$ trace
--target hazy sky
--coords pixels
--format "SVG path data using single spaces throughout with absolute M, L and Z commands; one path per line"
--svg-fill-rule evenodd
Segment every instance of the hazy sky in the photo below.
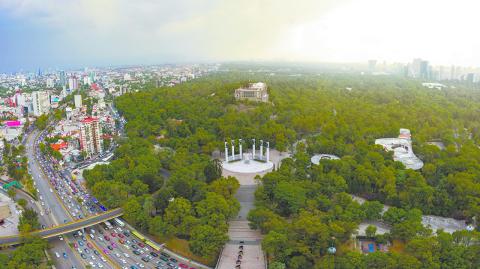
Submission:
M 361 62 L 371 59 L 407 62 L 416 57 L 424 58 L 435 64 L 455 64 L 469 66 L 480 66 L 480 36 L 478 32 L 480 24 L 480 1 L 469 0 L 254 0 L 33 0 L 0 0 L 0 71 L 57 67 L 132 64 L 146 64 L 181 61 L 217 61 L 250 60 L 341 62 Z

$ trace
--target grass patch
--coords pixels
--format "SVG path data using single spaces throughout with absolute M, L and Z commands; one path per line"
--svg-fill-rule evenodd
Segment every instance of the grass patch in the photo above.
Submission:
M 167 248 L 178 254 L 187 258 L 198 262 L 209 266 L 215 266 L 216 261 L 216 257 L 211 259 L 206 259 L 195 255 L 191 252 L 189 248 L 189 244 L 187 240 L 176 238 L 178 237 L 169 237 L 165 238 L 159 237 L 154 237 L 154 239 L 158 242 L 164 242 Z

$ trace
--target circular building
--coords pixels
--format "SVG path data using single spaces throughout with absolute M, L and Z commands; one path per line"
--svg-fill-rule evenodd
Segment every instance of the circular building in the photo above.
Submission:
M 338 156 L 330 154 L 317 154 L 311 157 L 311 161 L 312 163 L 317 165 L 319 164 L 321 160 L 339 160 L 340 158 Z

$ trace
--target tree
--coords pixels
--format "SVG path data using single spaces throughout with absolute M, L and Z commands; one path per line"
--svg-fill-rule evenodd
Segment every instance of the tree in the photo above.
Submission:
M 367 237 L 372 238 L 374 238 L 377 230 L 377 227 L 372 225 L 370 225 L 366 228 L 365 232 Z
M 226 178 L 222 177 L 218 179 L 213 181 L 209 186 L 209 190 L 216 193 L 223 195 L 225 199 L 229 199 L 232 198 L 240 186 L 240 185 L 238 181 L 235 177 L 230 176 Z
M 19 222 L 18 227 L 19 231 L 23 233 L 27 233 L 40 228 L 40 224 L 38 220 L 38 216 L 36 212 L 32 209 L 30 208 L 26 208 L 22 213 L 22 214 L 19 219 Z
M 17 204 L 18 202 L 18 205 L 25 209 L 27 205 L 27 201 L 25 199 L 21 198 L 22 199 L 18 199 Z
M 201 256 L 205 258 L 211 258 L 216 256 L 219 252 L 223 245 L 228 241 L 228 237 L 225 233 L 207 225 L 196 226 L 192 231 L 191 236 L 190 247 L 191 251 L 195 254 Z
M 381 218 L 381 213 L 383 209 L 383 204 L 377 201 L 367 201 L 363 203 L 361 207 L 364 212 L 365 212 L 366 218 L 368 220 L 377 220 Z
M 221 161 L 217 159 L 214 159 L 210 161 L 209 162 L 205 167 L 204 170 L 205 177 L 208 183 L 212 182 L 212 181 L 220 178 L 222 174 L 222 166 Z
M 14 188 L 13 186 L 9 188 L 7 192 L 8 196 L 12 199 L 14 199 L 16 196 L 16 191 L 15 186 Z
M 123 205 L 124 211 L 124 217 L 126 221 L 137 227 L 142 230 L 148 230 L 148 217 L 145 213 L 141 205 L 136 198 L 133 197 L 128 199 L 126 203 Z
M 35 124 L 36 125 L 38 129 L 43 130 L 45 129 L 48 123 L 48 114 L 43 114 L 36 119 Z

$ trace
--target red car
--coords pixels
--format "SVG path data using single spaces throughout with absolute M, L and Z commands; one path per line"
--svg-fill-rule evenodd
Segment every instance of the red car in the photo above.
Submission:
M 104 236 L 105 240 L 110 241 L 110 237 L 106 235 Z
M 77 249 L 78 248 L 78 244 L 76 243 L 74 243 L 74 248 Z
M 138 245 L 143 248 L 144 247 L 146 246 L 142 243 L 140 242 L 139 241 Z
M 188 266 L 182 263 L 181 262 L 178 266 L 181 268 L 186 269 L 188 269 Z
M 91 243 L 87 243 L 87 245 L 91 250 L 93 247 Z
M 119 240 L 119 241 L 121 244 L 125 244 L 125 241 L 122 239 Z
M 120 233 L 119 232 L 118 237 L 122 238 L 126 237 L 122 234 Z
M 116 234 L 112 232 L 111 235 L 112 237 L 116 237 Z

